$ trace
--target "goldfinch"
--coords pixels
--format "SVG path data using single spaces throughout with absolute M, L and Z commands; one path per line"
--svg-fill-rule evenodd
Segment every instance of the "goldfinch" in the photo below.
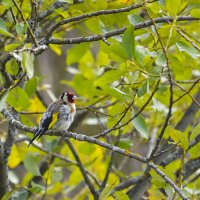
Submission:
M 72 92 L 63 92 L 57 101 L 56 101 L 49 105 L 47 109 L 44 113 L 40 121 L 39 129 L 37 131 L 34 135 L 30 142 L 28 146 L 28 148 L 37 137 L 39 139 L 47 130 L 52 129 L 58 131 L 68 130 L 68 129 L 73 121 L 76 112 L 76 108 L 75 101 L 77 99 L 76 95 Z

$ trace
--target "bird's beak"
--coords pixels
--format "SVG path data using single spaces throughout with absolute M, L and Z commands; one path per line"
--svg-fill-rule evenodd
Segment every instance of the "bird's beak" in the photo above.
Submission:
M 75 94 L 72 98 L 73 100 L 77 100 L 78 98 Z

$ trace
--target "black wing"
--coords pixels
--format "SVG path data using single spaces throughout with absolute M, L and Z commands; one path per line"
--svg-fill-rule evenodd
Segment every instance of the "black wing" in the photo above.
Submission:
M 40 126 L 36 133 L 34 135 L 30 142 L 29 141 L 28 148 L 31 145 L 34 140 L 38 137 L 38 139 L 47 131 L 51 122 L 52 122 L 53 116 L 52 112 L 48 111 L 46 111 L 43 115 L 41 120 L 40 122 Z

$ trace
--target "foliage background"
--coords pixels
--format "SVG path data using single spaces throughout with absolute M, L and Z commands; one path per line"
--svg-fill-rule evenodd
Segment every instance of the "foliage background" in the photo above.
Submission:
M 1 85 L 0 102 L 1 117 L 0 142 L 0 197 L 5 199 L 43 199 L 139 199 L 145 196 L 149 199 L 198 199 L 200 190 L 199 171 L 200 162 L 199 139 L 200 126 L 199 121 L 200 93 L 199 89 L 200 73 L 199 69 L 200 59 L 200 33 L 199 29 L 200 5 L 198 0 L 159 0 L 150 1 L 118 0 L 52 1 L 2 0 L 0 6 L 0 48 L 1 56 L 0 81 Z M 37 126 L 46 106 L 57 98 L 65 90 L 73 90 L 80 97 L 77 103 L 77 116 L 74 123 L 70 129 L 71 133 L 48 133 L 27 149 L 27 143 L 36 129 L 30 127 Z M 68 139 L 63 136 L 67 136 L 75 139 Z

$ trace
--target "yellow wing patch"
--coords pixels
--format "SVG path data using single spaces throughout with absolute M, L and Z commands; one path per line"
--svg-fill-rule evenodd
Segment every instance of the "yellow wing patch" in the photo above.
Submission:
M 52 115 L 52 120 L 50 124 L 49 123 L 49 128 L 48 129 L 52 128 L 54 126 L 58 119 L 58 116 L 59 112 L 57 112 Z

